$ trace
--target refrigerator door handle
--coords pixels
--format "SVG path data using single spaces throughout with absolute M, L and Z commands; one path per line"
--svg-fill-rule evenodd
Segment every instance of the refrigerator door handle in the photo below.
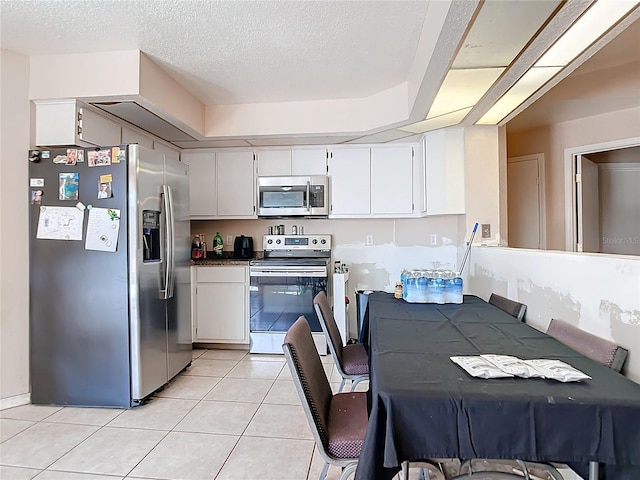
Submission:
M 166 235 L 166 243 L 165 241 L 166 250 L 165 289 L 161 292 L 164 299 L 172 298 L 174 293 L 174 222 L 173 199 L 171 187 L 167 185 L 163 185 L 163 198 L 165 214 L 165 219 L 166 223 L 165 227 Z

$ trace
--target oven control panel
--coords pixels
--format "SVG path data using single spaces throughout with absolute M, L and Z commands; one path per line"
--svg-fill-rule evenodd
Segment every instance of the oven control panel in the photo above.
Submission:
M 263 238 L 263 251 L 284 250 L 331 250 L 331 234 L 315 234 L 313 235 L 265 235 Z

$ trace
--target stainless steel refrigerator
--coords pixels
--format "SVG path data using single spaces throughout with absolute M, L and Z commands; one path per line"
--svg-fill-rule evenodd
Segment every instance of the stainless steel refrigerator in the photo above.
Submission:
M 188 166 L 163 154 L 134 144 L 96 149 L 69 148 L 29 151 L 30 253 L 30 363 L 31 401 L 35 404 L 118 407 L 135 406 L 191 364 L 190 277 L 190 239 Z

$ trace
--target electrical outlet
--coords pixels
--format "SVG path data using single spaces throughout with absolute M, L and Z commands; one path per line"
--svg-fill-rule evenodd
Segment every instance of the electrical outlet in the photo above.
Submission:
M 366 235 L 366 245 L 373 245 L 373 235 Z
M 232 235 L 231 237 L 230 235 L 226 237 L 226 243 L 227 245 L 231 245 L 232 243 Z
M 437 245 L 437 234 L 431 234 L 430 237 L 430 244 L 434 246 Z
M 481 237 L 482 238 L 491 238 L 491 225 L 489 224 L 482 224 Z

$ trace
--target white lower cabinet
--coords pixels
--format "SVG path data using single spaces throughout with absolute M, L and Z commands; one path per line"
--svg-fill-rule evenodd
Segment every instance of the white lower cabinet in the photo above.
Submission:
M 193 289 L 193 323 L 194 327 L 193 342 L 218 343 L 249 344 L 249 302 L 248 287 L 249 281 L 248 266 L 236 265 L 222 265 L 220 266 L 196 266 L 195 271 Z

